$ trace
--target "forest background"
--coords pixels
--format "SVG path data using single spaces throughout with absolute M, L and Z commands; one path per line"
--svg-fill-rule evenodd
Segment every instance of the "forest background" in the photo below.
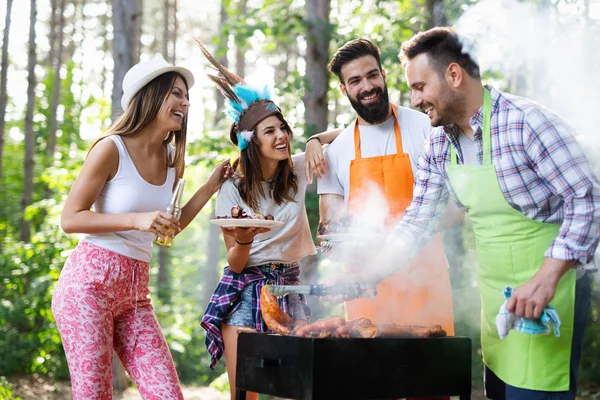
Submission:
M 191 106 L 188 125 L 187 198 L 202 183 L 218 160 L 235 157 L 236 150 L 227 139 L 229 121 L 222 115 L 223 99 L 206 77 L 206 64 L 194 40 L 202 40 L 225 66 L 249 80 L 269 83 L 295 132 L 294 151 L 303 151 L 305 139 L 315 132 L 350 123 L 354 116 L 348 100 L 340 95 L 337 81 L 325 68 L 333 52 L 347 40 L 366 36 L 380 46 L 392 102 L 410 107 L 410 95 L 397 56 L 402 42 L 417 32 L 436 26 L 451 25 L 472 36 L 484 73 L 484 79 L 501 90 L 533 98 L 560 112 L 575 128 L 597 172 L 599 156 L 597 95 L 600 85 L 600 0 L 201 0 L 4 0 L 0 14 L 3 24 L 0 97 L 0 398 L 12 398 L 11 385 L 4 377 L 39 375 L 55 382 L 69 379 L 63 348 L 50 309 L 51 295 L 64 261 L 77 242 L 76 235 L 65 235 L 60 228 L 60 213 L 67 194 L 92 141 L 102 135 L 119 110 L 123 74 L 136 62 L 159 56 L 192 69 L 198 82 L 190 92 Z M 154 309 L 163 328 L 183 383 L 212 386 L 225 390 L 223 362 L 211 372 L 199 321 L 226 262 L 220 231 L 208 222 L 214 215 L 214 198 L 170 249 L 156 248 L 151 267 L 151 286 Z M 457 334 L 473 338 L 473 385 L 480 385 L 479 308 L 473 238 L 469 222 L 444 233 L 453 287 Z M 600 291 L 596 281 L 580 376 L 580 395 L 600 398 Z M 313 283 L 342 266 L 317 256 L 302 261 L 302 280 Z M 315 318 L 342 314 L 342 307 L 311 300 Z M 318 225 L 318 199 L 314 185 L 307 195 L 307 209 L 312 229 Z M 115 367 L 115 388 L 129 384 L 121 369 Z

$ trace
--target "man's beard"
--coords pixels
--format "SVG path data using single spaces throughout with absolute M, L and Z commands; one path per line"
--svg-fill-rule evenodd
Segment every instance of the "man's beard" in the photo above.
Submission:
M 348 96 L 351 105 L 360 117 L 370 124 L 379 124 L 385 122 L 389 114 L 390 107 L 387 86 L 387 85 L 382 89 L 376 86 L 371 92 L 367 93 L 359 94 L 355 100 L 350 96 Z M 376 93 L 380 95 L 377 101 L 368 105 L 363 105 L 360 100 L 365 97 Z

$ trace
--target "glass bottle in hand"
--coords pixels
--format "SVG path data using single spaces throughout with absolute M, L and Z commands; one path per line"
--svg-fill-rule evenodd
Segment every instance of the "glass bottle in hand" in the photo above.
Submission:
M 173 215 L 178 221 L 181 214 L 181 207 L 183 195 L 184 186 L 186 181 L 183 179 L 179 179 L 176 188 L 169 204 L 166 209 L 166 212 Z M 156 244 L 167 247 L 171 247 L 173 237 L 161 237 L 157 235 L 154 240 Z M 168 232 L 172 235 L 176 234 L 172 229 L 168 229 Z

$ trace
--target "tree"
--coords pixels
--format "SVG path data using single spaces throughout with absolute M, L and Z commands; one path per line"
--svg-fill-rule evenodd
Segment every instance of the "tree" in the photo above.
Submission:
M 60 70 L 61 70 L 63 62 L 62 62 L 64 46 L 63 41 L 63 35 L 65 20 L 64 16 L 65 6 L 65 0 L 60 0 L 58 11 L 58 15 L 59 25 L 57 41 L 58 48 L 55 60 L 51 60 L 54 67 L 54 76 L 49 125 L 48 140 L 46 151 L 47 162 L 46 163 L 46 167 L 51 166 L 56 148 L 56 138 L 58 121 L 57 120 L 57 111 L 60 100 L 61 78 Z
M 426 0 L 426 4 L 429 16 L 428 24 L 430 28 L 431 27 L 443 26 L 447 25 L 447 20 L 445 8 L 445 0 Z
M 33 127 L 33 121 L 35 101 L 35 91 L 36 79 L 35 75 L 36 57 L 36 35 L 35 26 L 37 15 L 36 0 L 30 0 L 30 21 L 28 51 L 28 75 L 27 104 L 25 120 L 25 149 L 24 170 L 23 193 L 21 205 L 22 205 L 21 230 L 20 240 L 24 242 L 29 242 L 31 233 L 29 221 L 26 216 L 26 209 L 32 203 L 33 187 L 34 159 L 34 145 L 35 135 Z
M 307 45 L 305 59 L 306 63 L 305 92 L 303 99 L 305 110 L 305 134 L 308 136 L 326 129 L 328 121 L 328 105 L 327 98 L 329 74 L 326 66 L 329 60 L 329 22 L 330 0 L 306 0 L 306 39 Z M 317 256 L 308 256 L 301 260 L 301 281 L 306 282 L 314 281 L 317 270 Z M 307 207 L 315 203 L 316 183 L 307 187 L 307 197 L 312 196 L 312 201 L 307 200 Z M 312 308 L 319 305 L 311 304 Z
M 305 121 L 307 136 L 327 128 L 327 115 L 328 107 L 327 100 L 328 82 L 329 74 L 326 67 L 329 60 L 329 16 L 330 4 L 329 0 L 306 0 L 306 15 L 307 29 L 306 36 L 307 42 L 306 57 L 306 75 L 305 79 L 306 85 L 303 101 L 305 106 Z
M 11 13 L 13 1 L 11 0 L 7 0 L 7 4 L 4 29 L 3 34 L 2 54 L 1 59 L 0 84 L 0 185 L 1 187 L 2 175 L 2 165 L 4 146 L 5 116 L 7 103 L 8 99 L 7 90 L 8 60 L 8 49 L 11 20 Z
M 49 32 L 48 39 L 50 48 L 47 54 L 47 57 L 44 61 L 46 66 L 52 66 L 54 61 L 56 51 L 55 48 L 56 41 L 57 21 L 57 0 L 50 0 L 51 12 L 50 10 Z M 63 28 L 60 25 L 59 29 Z
M 210 300 L 213 290 L 217 285 L 219 281 L 219 269 L 221 242 L 220 237 L 221 231 L 217 226 L 210 224 L 207 234 L 206 247 L 206 261 L 202 272 L 203 282 L 203 293 L 204 297 L 202 307 L 206 306 Z M 220 32 L 218 34 L 216 42 L 217 45 L 214 54 L 219 63 L 226 67 L 228 66 L 227 51 L 227 41 L 226 28 L 228 20 L 228 16 L 226 0 L 221 0 L 219 19 Z M 216 103 L 216 111 L 214 115 L 214 126 L 218 126 L 223 117 L 224 102 L 225 98 L 218 89 L 215 89 Z M 215 219 L 215 201 L 211 200 L 210 204 L 212 209 L 210 219 Z
M 235 36 L 236 52 L 236 74 L 241 77 L 245 77 L 245 61 L 246 43 L 245 37 L 241 36 Z M 247 12 L 247 0 L 240 0 L 238 6 L 238 16 L 241 17 L 245 16 Z
M 161 246 L 158 250 L 158 260 L 157 297 L 164 303 L 170 303 L 169 264 L 169 250 L 166 248 Z M 171 10 L 176 6 L 171 4 L 171 0 L 164 0 L 163 5 L 163 27 L 162 48 L 163 58 L 168 61 L 175 63 L 175 59 L 169 56 L 169 45 L 174 34 L 171 29 L 170 19 L 176 15 L 176 10 Z
M 218 62 L 226 68 L 228 67 L 227 50 L 227 30 L 224 28 L 227 26 L 228 18 L 226 0 L 221 0 L 219 19 L 219 26 L 221 27 L 217 35 L 216 44 L 216 49 L 214 55 Z M 215 88 L 216 104 L 216 110 L 214 118 L 214 124 L 216 127 L 223 117 L 223 113 L 220 111 L 224 109 L 224 97 L 217 88 Z
M 162 51 L 162 55 L 165 60 L 170 61 L 171 59 L 169 55 L 170 36 L 171 36 L 170 22 L 171 4 L 170 0 L 163 0 L 163 30 Z
M 112 117 L 114 118 L 120 110 L 120 101 L 122 94 L 122 82 L 126 72 L 135 64 L 139 61 L 139 55 L 141 31 L 142 19 L 142 0 L 112 0 L 112 20 L 114 36 L 112 45 L 114 62 L 113 75 L 112 104 Z
M 122 82 L 126 73 L 139 59 L 140 42 L 142 21 L 142 0 L 112 0 L 112 20 L 114 36 L 112 45 L 114 65 L 113 72 L 112 105 L 112 114 L 113 121 L 121 109 L 120 101 L 122 96 Z M 124 370 L 116 355 L 113 355 L 113 387 L 118 390 L 122 390 L 126 388 L 128 383 Z

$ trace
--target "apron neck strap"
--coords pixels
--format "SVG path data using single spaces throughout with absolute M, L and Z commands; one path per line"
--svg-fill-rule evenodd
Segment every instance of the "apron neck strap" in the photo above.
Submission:
M 484 87 L 483 106 L 483 116 L 482 139 L 483 165 L 487 165 L 491 164 L 491 95 L 489 90 Z M 457 165 L 457 155 L 455 149 L 451 142 L 450 147 L 450 161 L 452 166 Z
M 391 106 L 394 119 L 394 130 L 397 154 L 402 154 L 403 151 L 400 126 L 399 126 L 396 107 L 392 104 Z M 358 123 L 358 119 L 355 120 L 354 133 L 355 155 L 355 159 L 361 159 L 362 157 L 360 146 L 360 130 Z

